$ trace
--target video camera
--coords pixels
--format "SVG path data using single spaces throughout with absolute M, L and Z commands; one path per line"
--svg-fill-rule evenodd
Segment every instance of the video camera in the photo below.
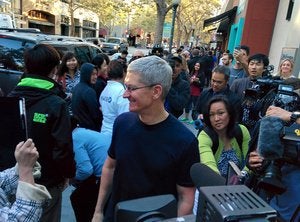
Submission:
M 288 126 L 283 126 L 282 130 L 278 133 L 280 134 L 279 143 L 275 148 L 273 144 L 277 138 L 274 138 L 276 132 L 274 132 L 274 135 L 270 134 L 266 137 L 273 137 L 274 141 L 269 142 L 269 145 L 266 145 L 268 138 L 264 138 L 262 144 L 266 144 L 263 146 L 259 145 L 260 152 L 264 158 L 263 168 L 260 170 L 260 174 L 261 178 L 258 180 L 257 187 L 267 191 L 271 194 L 281 194 L 286 191 L 284 184 L 281 183 L 281 169 L 283 165 L 287 163 L 295 166 L 300 167 L 300 124 L 293 123 L 292 125 Z M 260 132 L 261 133 L 268 132 L 268 131 L 261 127 Z M 262 127 L 267 127 L 268 124 L 264 124 Z M 270 130 L 276 131 L 277 127 L 274 128 Z
M 250 88 L 245 90 L 245 95 L 244 100 L 242 105 L 243 107 L 242 123 L 249 128 L 253 128 L 258 121 L 264 116 L 267 109 L 270 105 L 277 106 L 289 111 L 294 111 L 299 109 L 300 99 L 297 93 L 294 92 L 293 86 L 285 84 L 285 81 L 277 78 L 269 77 L 259 78 L 253 81 L 253 86 Z
M 260 78 L 253 80 L 253 84 L 252 87 L 245 90 L 245 97 L 251 97 L 257 99 L 263 99 L 270 91 L 271 90 L 275 90 L 277 89 L 279 85 L 284 83 L 284 81 L 280 79 L 266 78 Z
M 271 105 L 276 106 L 291 112 L 300 110 L 300 98 L 298 94 L 294 92 L 294 86 L 286 84 L 285 80 L 267 77 L 268 78 L 261 78 L 256 80 L 252 88 L 246 90 L 243 106 L 244 110 L 242 123 L 250 129 L 259 129 L 259 133 L 252 130 L 252 135 L 258 135 L 258 148 L 264 151 L 259 151 L 265 159 L 263 166 L 258 172 L 258 176 L 259 178 L 256 184 L 252 185 L 258 190 L 262 189 L 266 191 L 271 195 L 284 193 L 285 187 L 281 182 L 281 168 L 286 163 L 298 166 L 300 166 L 300 134 L 300 124 L 295 124 L 285 123 L 278 118 L 277 126 L 275 124 L 276 120 L 267 120 L 268 117 L 264 117 L 267 109 Z M 298 135 L 294 133 L 298 131 Z

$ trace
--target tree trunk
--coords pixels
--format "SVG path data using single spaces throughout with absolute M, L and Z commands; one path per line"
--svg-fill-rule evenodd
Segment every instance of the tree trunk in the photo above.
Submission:
M 70 0 L 69 6 L 70 20 L 70 36 L 75 36 L 75 28 L 74 13 L 74 4 L 73 0 Z
M 176 42 L 175 40 L 177 48 L 179 48 L 179 47 L 181 43 L 182 33 L 183 32 L 179 30 L 181 30 L 180 15 L 181 14 L 180 11 L 181 13 L 180 7 L 178 7 L 176 19 L 177 23 L 176 24 L 177 28 L 176 29 L 177 33 L 176 37 L 177 35 Z
M 155 0 L 156 5 L 157 9 L 157 15 L 156 28 L 154 40 L 154 44 L 160 44 L 161 46 L 162 42 L 163 27 L 164 23 L 166 14 L 168 11 L 170 7 L 167 8 L 167 6 L 165 0 Z
M 159 14 L 161 15 L 157 14 L 156 32 L 155 33 L 154 44 L 161 44 L 162 42 L 163 28 L 165 17 L 165 15 Z
M 162 44 L 163 27 L 165 20 L 166 15 L 173 7 L 173 5 L 171 3 L 169 6 L 166 4 L 166 0 L 155 0 L 156 5 L 157 9 L 157 13 L 156 30 L 154 40 L 154 44 Z

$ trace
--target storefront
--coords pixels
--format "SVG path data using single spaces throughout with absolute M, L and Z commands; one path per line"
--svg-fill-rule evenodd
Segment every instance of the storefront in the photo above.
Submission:
M 55 16 L 49 13 L 42 11 L 34 10 L 32 10 L 28 12 L 28 27 L 31 28 L 36 28 L 42 30 L 40 31 L 46 34 L 55 34 Z

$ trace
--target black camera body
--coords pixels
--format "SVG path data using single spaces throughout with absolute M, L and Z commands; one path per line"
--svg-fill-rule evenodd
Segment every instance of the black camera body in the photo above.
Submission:
M 281 140 L 282 144 L 282 156 L 275 158 L 271 158 L 268 156 L 264 156 L 265 159 L 263 165 L 262 169 L 260 169 L 258 177 L 259 177 L 256 185 L 256 189 L 262 189 L 269 193 L 270 196 L 275 195 L 279 195 L 286 191 L 286 187 L 281 181 L 281 168 L 286 164 L 294 165 L 300 168 L 300 124 L 293 123 L 292 125 L 283 127 Z M 267 148 L 271 151 L 272 147 Z M 281 152 L 277 150 L 273 152 Z
M 300 167 L 300 124 L 294 123 L 292 125 L 284 127 L 283 131 L 283 135 L 282 139 L 284 147 L 283 160 L 288 163 L 296 165 Z
M 243 107 L 242 123 L 249 128 L 253 128 L 256 123 L 264 116 L 268 107 L 272 105 L 282 108 L 288 111 L 295 111 L 300 109 L 300 98 L 298 94 L 294 92 L 293 86 L 285 84 L 285 81 L 277 78 L 268 77 L 264 77 L 255 80 L 253 86 L 250 88 L 245 90 L 245 95 L 244 100 L 242 105 Z
M 282 120 L 281 129 L 273 128 L 272 125 L 272 121 L 266 124 L 265 119 L 261 119 L 265 116 L 266 109 L 271 105 L 276 106 L 291 112 L 300 110 L 300 98 L 298 94 L 294 92 L 293 86 L 285 84 L 285 80 L 270 78 L 262 78 L 256 80 L 255 85 L 250 89 L 245 91 L 248 101 L 252 101 L 255 110 L 252 109 L 253 115 L 248 115 L 248 122 L 245 123 L 259 124 L 261 127 L 254 127 L 259 130 L 258 143 L 260 144 L 259 149 L 264 150 L 263 158 L 265 159 L 262 167 L 257 172 L 258 179 L 257 179 L 256 184 L 252 185 L 257 190 L 264 190 L 271 195 L 278 195 L 286 191 L 284 184 L 281 183 L 281 169 L 284 164 L 290 164 L 300 166 L 300 125 L 295 123 L 284 123 Z M 277 140 L 281 144 L 279 145 L 280 149 L 277 147 L 275 149 L 275 142 L 277 146 Z

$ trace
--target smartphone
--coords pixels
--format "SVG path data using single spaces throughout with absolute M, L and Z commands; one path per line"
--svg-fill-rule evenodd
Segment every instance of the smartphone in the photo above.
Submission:
M 238 44 L 235 48 L 235 50 L 240 50 L 241 48 L 240 44 L 239 46 Z

